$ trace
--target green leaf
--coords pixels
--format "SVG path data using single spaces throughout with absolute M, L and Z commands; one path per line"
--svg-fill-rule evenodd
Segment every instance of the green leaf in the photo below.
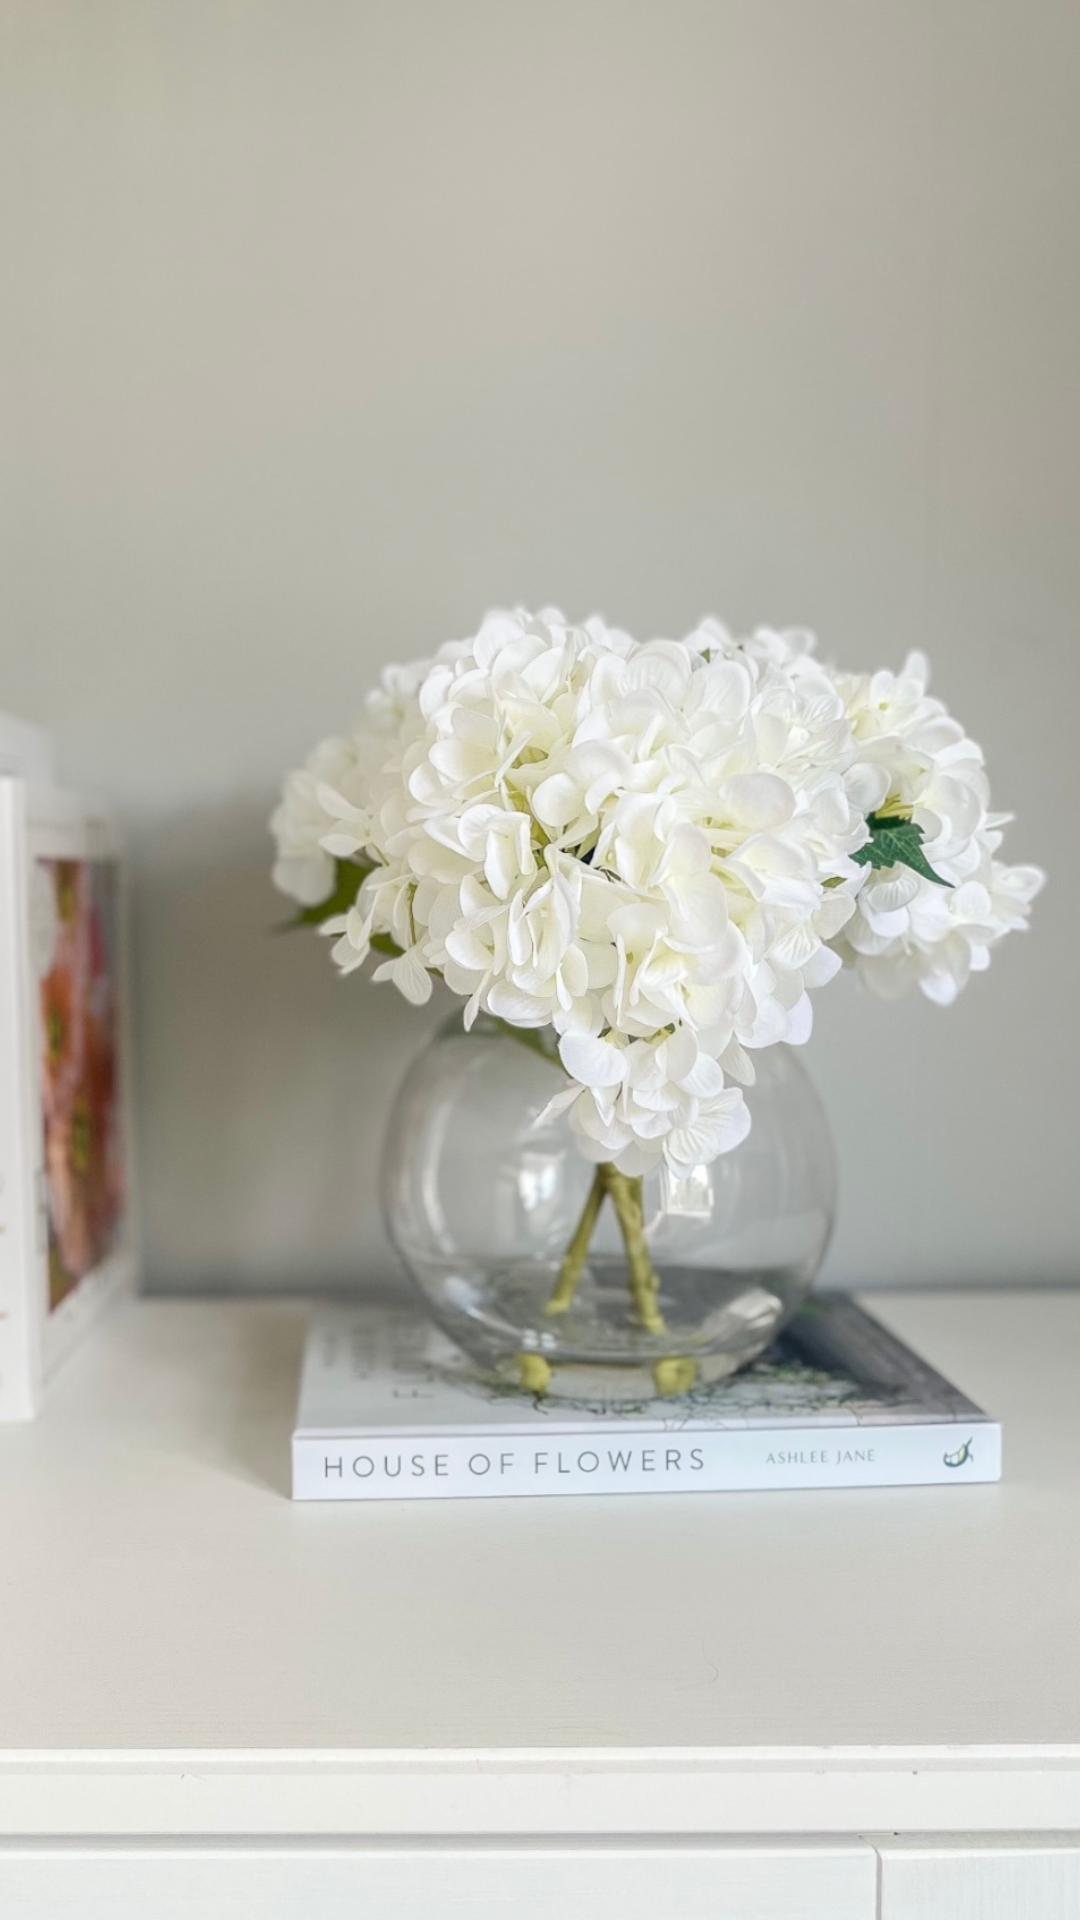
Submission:
M 320 927 L 329 919 L 347 913 L 355 903 L 362 881 L 374 870 L 374 863 L 340 858 L 335 860 L 335 881 L 331 893 L 321 902 L 299 909 L 293 918 L 278 925 L 275 931 L 286 932 L 309 926 Z M 370 942 L 372 950 L 387 957 L 398 957 L 403 950 L 389 934 L 373 933 Z
M 320 926 L 328 919 L 348 912 L 354 904 L 363 880 L 374 869 L 372 863 L 364 863 L 339 858 L 335 860 L 335 881 L 332 891 L 323 901 L 311 906 L 301 907 L 291 919 L 278 925 L 277 931 L 288 931 L 307 926 Z
M 870 840 L 852 856 L 855 862 L 880 870 L 902 865 L 936 884 L 947 887 L 952 885 L 933 870 L 922 851 L 923 829 L 913 821 L 901 816 L 876 813 L 868 816 L 867 823 L 871 836 Z
M 526 1046 L 554 1065 L 560 1066 L 561 1062 L 558 1052 L 558 1036 L 552 1027 L 536 1028 L 526 1028 L 517 1026 L 498 1017 L 494 1017 L 497 1027 L 521 1044 Z
M 373 933 L 370 937 L 370 945 L 372 950 L 385 956 L 394 958 L 400 956 L 403 950 L 395 940 L 389 934 L 381 933 Z

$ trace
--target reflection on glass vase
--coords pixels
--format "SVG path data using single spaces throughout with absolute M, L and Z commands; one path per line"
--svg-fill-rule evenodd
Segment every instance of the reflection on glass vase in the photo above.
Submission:
M 736 1150 L 680 1179 L 663 1169 L 638 1182 L 584 1161 L 565 1117 L 535 1124 L 563 1077 L 559 1064 L 528 1044 L 529 1036 L 482 1017 L 467 1035 L 456 1017 L 441 1030 L 414 1063 L 396 1099 L 386 1143 L 382 1190 L 389 1231 L 437 1323 L 485 1370 L 537 1392 L 620 1402 L 677 1392 L 721 1378 L 759 1355 L 806 1295 L 825 1255 L 835 1204 L 835 1163 L 827 1123 L 815 1090 L 794 1050 L 778 1045 L 755 1055 L 758 1084 L 747 1093 L 754 1126 Z

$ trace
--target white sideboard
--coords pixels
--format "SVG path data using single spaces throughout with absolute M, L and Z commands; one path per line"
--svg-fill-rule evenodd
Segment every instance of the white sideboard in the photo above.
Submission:
M 1080 1913 L 1080 1292 L 876 1295 L 870 1306 L 1005 1422 L 1006 1480 L 996 1487 L 567 1500 L 293 1505 L 287 1498 L 288 1446 L 305 1312 L 299 1304 L 138 1301 L 121 1307 L 61 1376 L 37 1426 L 0 1429 L 0 1912 L 6 1920 L 124 1920 L 124 1916 L 328 1920 L 394 1913 L 394 1920 L 548 1920 L 728 1920 L 1074 1920 Z

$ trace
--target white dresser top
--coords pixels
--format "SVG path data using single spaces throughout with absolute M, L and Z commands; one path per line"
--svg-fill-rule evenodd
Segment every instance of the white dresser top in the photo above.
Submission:
M 120 1307 L 62 1374 L 36 1427 L 0 1429 L 0 1833 L 772 1832 L 1080 1828 L 1080 1293 L 1064 1292 L 874 1295 L 870 1307 L 1006 1425 L 1002 1486 L 799 1493 L 294 1505 L 287 1499 L 289 1442 L 306 1309 L 298 1304 L 143 1300 Z

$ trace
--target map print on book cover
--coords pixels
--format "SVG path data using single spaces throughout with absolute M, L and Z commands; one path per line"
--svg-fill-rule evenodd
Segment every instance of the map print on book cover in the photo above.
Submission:
M 537 1398 L 481 1379 L 441 1333 L 409 1310 L 370 1305 L 327 1308 L 315 1316 L 308 1336 L 293 1449 L 294 1499 L 355 1499 L 948 1484 L 996 1481 L 1001 1475 L 1001 1427 L 848 1296 L 823 1293 L 812 1298 L 760 1361 L 726 1381 L 678 1395 L 617 1406 L 563 1397 Z

